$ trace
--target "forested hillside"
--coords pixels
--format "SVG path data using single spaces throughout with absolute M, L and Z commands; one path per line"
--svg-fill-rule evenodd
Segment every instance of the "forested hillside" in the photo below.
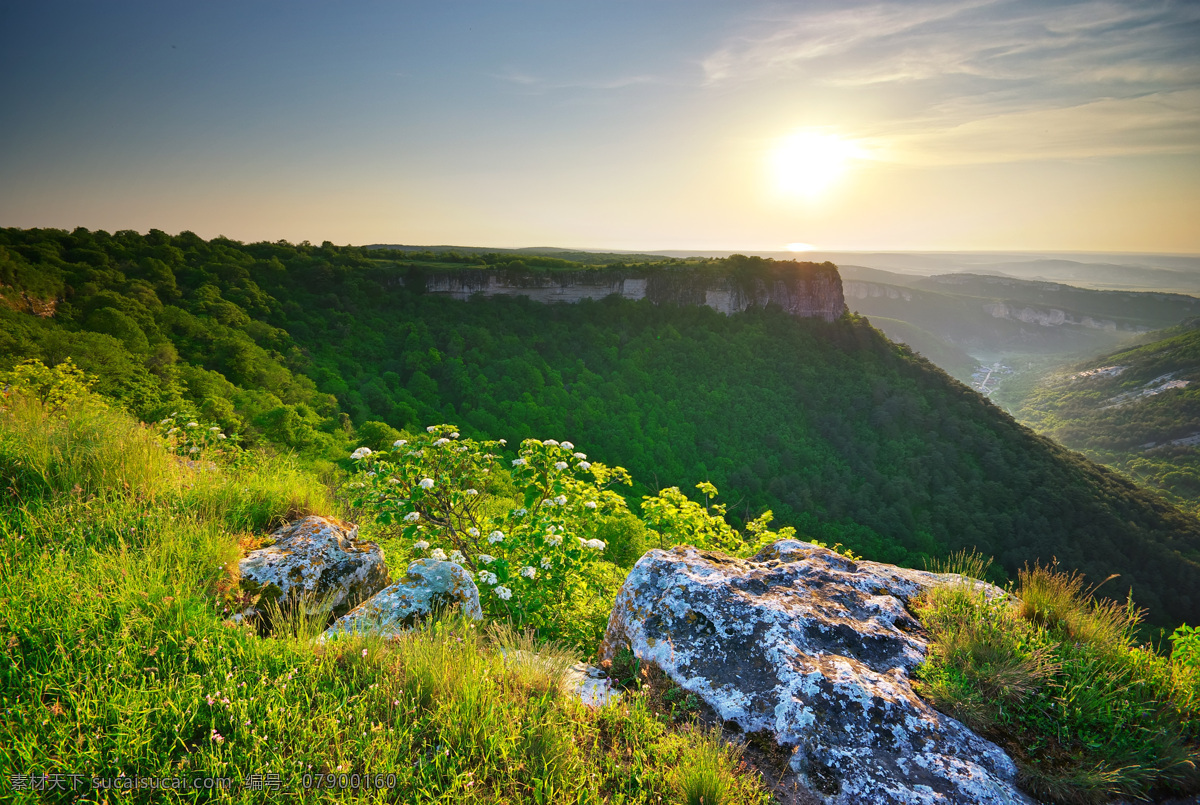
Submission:
M 347 445 L 380 443 L 396 430 L 452 421 L 469 434 L 516 440 L 527 436 L 569 438 L 599 461 L 628 468 L 636 481 L 630 499 L 659 488 L 711 481 L 740 520 L 772 508 L 778 525 L 794 524 L 810 536 L 843 543 L 870 558 L 910 565 L 966 547 L 994 555 L 1010 574 L 1027 561 L 1057 559 L 1098 582 L 1114 571 L 1122 576 L 1102 589 L 1119 597 L 1127 589 L 1163 623 L 1200 620 L 1200 523 L 1119 477 L 1031 433 L 972 391 L 851 315 L 831 324 L 766 309 L 726 317 L 707 308 L 662 306 L 616 299 L 546 307 L 520 298 L 455 301 L 421 293 L 422 283 L 406 281 L 454 257 L 389 253 L 361 248 L 202 240 L 194 235 L 0 230 L 0 369 L 29 356 L 56 363 L 69 356 L 142 419 L 158 418 L 184 404 L 246 436 L 302 451 L 343 455 Z M 764 261 L 731 257 L 724 268 L 740 271 L 766 269 Z M 491 264 L 514 258 L 473 255 L 454 263 Z M 556 258 L 521 256 L 529 270 Z M 671 261 L 658 270 L 687 271 L 690 265 Z
M 1200 318 L 1162 332 L 1152 341 L 1081 364 L 1045 378 L 1017 413 L 1023 422 L 1099 462 L 1110 465 L 1163 494 L 1185 510 L 1200 514 Z

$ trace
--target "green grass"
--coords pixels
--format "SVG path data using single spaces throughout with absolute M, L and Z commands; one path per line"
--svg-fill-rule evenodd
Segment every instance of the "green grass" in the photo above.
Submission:
M 275 636 L 261 637 L 227 620 L 226 594 L 236 580 L 235 564 L 247 545 L 277 523 L 311 512 L 343 514 L 322 483 L 290 459 L 253 454 L 235 464 L 185 463 L 168 454 L 151 430 L 106 407 L 79 404 L 56 411 L 10 394 L 0 412 L 0 801 L 277 801 L 284 794 L 247 787 L 254 774 L 275 775 L 292 798 L 319 801 L 345 800 L 341 773 L 392 786 L 357 792 L 365 802 L 652 803 L 677 801 L 683 776 L 710 776 L 724 803 L 769 802 L 759 778 L 738 769 L 736 753 L 673 723 L 646 697 L 631 693 L 619 706 L 587 709 L 562 689 L 562 671 L 578 654 L 506 628 L 445 618 L 397 640 L 355 639 L 315 647 L 311 641 L 324 619 L 298 610 L 279 614 Z M 130 794 L 91 790 L 90 779 L 127 777 L 228 777 L 234 786 L 218 793 L 144 790 Z M 86 774 L 81 787 L 53 793 L 14 787 L 12 775 Z
M 918 691 L 937 707 L 1003 747 L 1018 764 L 1021 785 L 1040 800 L 1065 803 L 1101 803 L 1118 796 L 1135 798 L 1200 791 L 1200 679 L 1194 666 L 1172 661 L 1134 643 L 1141 615 L 1130 605 L 1094 599 L 1078 575 L 1058 572 L 1055 568 L 1027 567 L 1020 575 L 1014 596 L 990 599 L 967 583 L 934 588 L 918 602 L 917 613 L 931 635 L 930 654 L 918 671 Z M 975 572 L 986 569 L 986 563 L 973 562 Z M 973 563 L 960 556 L 959 570 Z

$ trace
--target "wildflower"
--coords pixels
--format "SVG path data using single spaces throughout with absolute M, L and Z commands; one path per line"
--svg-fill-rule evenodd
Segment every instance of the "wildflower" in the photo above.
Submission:
M 561 442 L 561 447 L 565 450 L 573 450 L 574 446 L 572 442 L 566 441 Z
M 225 739 L 214 727 L 210 734 L 210 739 L 215 742 L 219 744 L 223 743 Z
M 494 591 L 497 596 L 503 600 L 508 601 L 512 596 L 512 592 L 507 586 L 497 586 Z
M 584 547 L 596 550 L 605 550 L 607 544 L 603 541 L 598 539 L 590 539 L 582 543 Z
M 167 431 L 167 435 L 173 434 L 174 433 L 178 431 L 178 427 L 172 427 Z
M 425 429 L 430 433 L 434 433 L 436 430 L 436 426 L 429 426 Z
M 488 538 L 488 542 L 492 544 L 502 542 L 504 538 L 503 531 L 496 530 L 490 533 Z
M 573 455 L 574 458 L 581 460 L 586 460 L 587 456 L 585 453 L 579 452 L 575 452 Z
M 450 434 L 450 438 L 454 439 L 458 439 L 460 435 L 459 432 L 455 431 Z
M 498 581 L 496 574 L 490 571 L 482 570 L 477 575 L 480 581 L 488 585 L 495 585 Z
M 512 513 L 514 517 L 521 517 L 528 513 L 526 508 L 520 508 L 513 511 Z
M 586 471 L 590 469 L 591 464 L 586 461 L 581 461 L 579 465 L 579 469 Z
M 554 468 L 557 470 L 565 470 L 568 466 L 567 462 L 561 461 L 555 463 Z
M 521 568 L 520 575 L 527 578 L 533 580 L 536 576 L 537 571 L 534 567 L 528 566 Z
M 430 543 L 424 540 L 419 540 L 412 545 L 415 550 L 423 551 L 429 548 Z
M 549 569 L 552 564 L 551 560 L 547 557 L 543 557 L 540 562 L 540 566 L 544 569 Z
M 392 477 L 387 480 L 388 485 L 397 485 L 400 483 L 399 479 L 395 478 L 396 477 Z
M 495 557 L 488 554 L 479 554 L 478 559 L 481 563 L 485 564 L 489 564 L 495 561 Z
M 354 489 L 364 488 L 365 484 L 362 482 L 351 482 L 349 485 L 350 488 L 356 488 Z
M 477 489 L 472 488 L 468 488 L 463 493 L 469 496 L 475 496 L 479 494 Z
M 524 458 L 517 458 L 512 461 L 512 466 L 521 466 L 527 464 L 527 460 Z
M 362 657 L 367 657 L 368 653 L 368 651 L 365 647 L 362 651 Z
M 364 446 L 356 449 L 351 455 L 351 459 L 357 460 L 369 456 L 372 452 L 370 448 Z
M 371 471 L 366 474 L 366 478 L 367 477 L 373 478 L 377 476 L 377 472 L 375 471 Z
M 440 548 L 436 548 L 432 550 L 430 555 L 432 559 L 439 561 L 446 561 L 448 557 L 444 550 Z
M 562 537 L 558 535 L 549 537 L 545 540 L 546 544 L 552 547 L 556 547 L 562 543 Z
M 593 509 L 597 509 L 597 503 L 594 501 L 588 501 L 584 504 L 586 508 Z
M 218 433 L 217 438 L 220 440 L 224 440 L 227 438 L 225 434 L 221 433 Z
M 167 424 L 170 420 L 169 416 L 160 421 L 160 424 Z
M 564 495 L 560 495 L 553 499 L 559 506 L 566 505 L 567 501 L 567 497 Z
M 394 448 L 398 448 L 403 446 L 407 444 L 407 440 L 403 439 L 399 439 L 392 443 Z
M 450 440 L 447 438 L 443 437 L 436 440 L 433 444 L 433 446 L 438 447 L 448 444 Z
M 220 428 L 216 426 L 213 426 L 209 428 L 210 433 L 211 432 L 219 432 Z
M 187 429 L 188 428 L 194 428 L 199 426 L 197 422 L 193 421 L 191 421 L 186 424 Z
M 407 522 L 417 522 L 420 518 L 420 514 L 414 511 L 407 514 L 403 519 Z
M 507 446 L 507 440 L 502 438 L 503 439 L 498 440 L 498 443 L 503 446 Z
M 542 444 L 549 446 L 559 446 L 559 442 L 553 439 L 543 440 Z
M 480 536 L 480 530 L 475 527 L 470 527 L 466 530 L 469 536 L 476 538 Z
M 461 551 L 455 550 L 450 553 L 450 561 L 461 564 L 465 561 L 465 557 Z

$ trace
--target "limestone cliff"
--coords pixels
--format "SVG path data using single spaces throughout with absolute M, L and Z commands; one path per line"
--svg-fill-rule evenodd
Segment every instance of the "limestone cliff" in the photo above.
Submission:
M 613 269 L 544 272 L 468 269 L 422 273 L 411 281 L 423 284 L 424 292 L 466 299 L 476 294 L 526 296 L 535 301 L 576 303 L 584 299 L 600 299 L 613 295 L 633 300 L 648 299 L 657 304 L 706 305 L 725 314 L 738 312 L 753 306 L 778 305 L 792 315 L 836 320 L 845 311 L 841 278 L 835 265 L 827 262 L 822 264 L 788 261 L 773 263 L 769 271 L 750 273 L 724 273 L 689 268 Z

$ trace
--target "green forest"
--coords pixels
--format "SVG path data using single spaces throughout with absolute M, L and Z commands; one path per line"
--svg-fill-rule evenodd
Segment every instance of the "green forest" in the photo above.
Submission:
M 1193 440 L 1200 432 L 1200 319 L 1194 319 L 1155 334 L 1148 342 L 1098 358 L 1045 378 L 1029 395 L 1017 413 L 1023 422 L 1098 462 L 1111 466 L 1163 495 L 1184 510 L 1200 515 L 1200 440 Z
M 974 392 L 851 314 L 831 324 L 766 308 L 726 317 L 705 307 L 672 307 L 617 299 L 547 307 L 521 298 L 454 300 L 423 293 L 422 275 L 443 266 L 541 270 L 597 268 L 554 256 L 398 252 L 366 248 L 204 240 L 193 234 L 0 229 L 0 371 L 32 357 L 53 365 L 69 359 L 100 380 L 97 390 L 148 422 L 185 408 L 253 442 L 344 465 L 353 446 L 382 447 L 403 432 L 451 422 L 472 438 L 570 438 L 596 460 L 627 468 L 635 481 L 623 491 L 632 503 L 663 488 L 709 482 L 718 488 L 736 527 L 771 509 L 777 526 L 793 525 L 804 535 L 844 545 L 870 559 L 915 566 L 964 548 L 996 557 L 999 576 L 1012 576 L 1027 562 L 1042 561 L 1082 570 L 1094 584 L 1120 572 L 1101 591 L 1122 599 L 1128 589 L 1161 626 L 1200 620 L 1200 521 L 1118 475 L 1026 429 Z M 768 271 L 770 260 L 735 257 L 705 264 L 708 271 Z M 660 261 L 656 271 L 695 271 L 696 263 Z

